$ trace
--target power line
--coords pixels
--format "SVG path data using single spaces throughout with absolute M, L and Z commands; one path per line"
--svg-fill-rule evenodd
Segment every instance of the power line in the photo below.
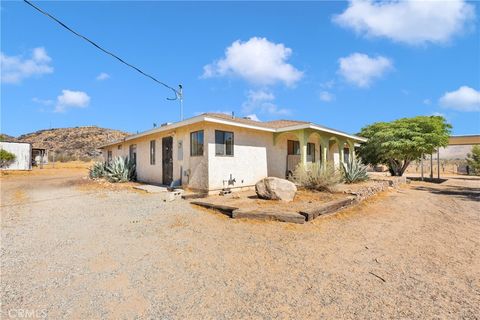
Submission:
M 64 28 L 86 41 L 98 49 L 111 56 L 119 61 L 124 64 L 161 85 L 173 91 L 175 95 L 174 99 L 166 99 L 170 100 L 183 99 L 183 93 L 180 86 L 180 90 L 178 90 L 157 79 L 151 75 L 146 73 L 137 67 L 127 62 L 113 53 L 103 48 L 99 45 L 93 41 L 72 29 L 58 19 L 42 9 L 38 7 L 31 2 L 27 0 L 22 0 L 26 3 L 44 15 L 50 18 L 59 24 Z

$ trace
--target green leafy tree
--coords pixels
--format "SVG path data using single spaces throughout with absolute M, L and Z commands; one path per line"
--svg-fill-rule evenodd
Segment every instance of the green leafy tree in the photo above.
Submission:
M 418 116 L 411 118 L 404 118 L 389 122 L 378 122 L 363 128 L 359 135 L 368 139 L 368 141 L 362 144 L 359 149 L 359 154 L 365 164 L 377 165 L 382 164 L 386 165 L 393 176 L 402 176 L 408 166 L 411 162 L 421 158 L 422 154 L 432 154 L 437 148 L 447 146 L 451 127 L 442 116 Z
M 14 161 L 16 157 L 14 154 L 7 151 L 3 149 L 0 149 L 0 167 L 3 168 L 7 167 L 10 163 Z
M 480 175 L 480 145 L 474 145 L 472 148 L 471 153 L 466 154 L 468 155 L 466 160 L 469 167 L 470 172 L 476 175 Z

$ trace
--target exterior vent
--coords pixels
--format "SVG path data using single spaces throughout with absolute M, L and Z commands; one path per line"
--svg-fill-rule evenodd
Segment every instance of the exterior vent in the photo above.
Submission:
M 167 123 L 163 123 L 159 126 L 164 127 L 172 124 L 172 122 L 165 122 Z

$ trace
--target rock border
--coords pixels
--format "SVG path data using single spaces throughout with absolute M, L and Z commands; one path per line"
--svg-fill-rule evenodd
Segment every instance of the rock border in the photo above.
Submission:
M 251 219 L 269 221 L 276 221 L 302 224 L 306 222 L 311 221 L 320 216 L 324 216 L 334 214 L 341 210 L 359 203 L 368 198 L 390 188 L 396 188 L 407 181 L 405 177 L 390 179 L 370 179 L 377 183 L 372 186 L 352 192 L 345 191 L 346 194 L 350 194 L 346 198 L 334 200 L 324 203 L 313 209 L 307 210 L 303 210 L 298 212 L 285 210 L 251 209 L 245 209 L 221 204 L 217 204 L 203 201 L 192 201 L 189 203 L 209 209 L 215 210 L 223 213 L 234 219 Z

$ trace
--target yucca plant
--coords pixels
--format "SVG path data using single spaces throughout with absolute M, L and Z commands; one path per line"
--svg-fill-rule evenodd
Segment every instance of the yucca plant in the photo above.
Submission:
M 89 170 L 89 175 L 91 179 L 101 178 L 105 177 L 107 165 L 107 163 L 103 162 L 95 162 Z
M 362 162 L 358 159 L 353 159 L 351 160 L 341 164 L 344 181 L 348 184 L 367 180 L 369 179 L 367 172 L 367 167 L 361 163 Z
M 131 160 L 127 157 L 123 158 L 124 157 L 116 157 L 107 165 L 106 170 L 106 178 L 111 182 L 124 182 L 131 181 L 136 179 L 136 173 L 135 162 Z
M 297 185 L 306 189 L 314 190 L 319 191 L 324 191 L 333 192 L 336 185 L 340 182 L 341 178 L 339 174 L 335 169 L 333 164 L 329 163 L 324 167 L 319 163 L 309 163 L 305 164 L 299 164 L 294 171 L 290 179 L 293 182 Z

